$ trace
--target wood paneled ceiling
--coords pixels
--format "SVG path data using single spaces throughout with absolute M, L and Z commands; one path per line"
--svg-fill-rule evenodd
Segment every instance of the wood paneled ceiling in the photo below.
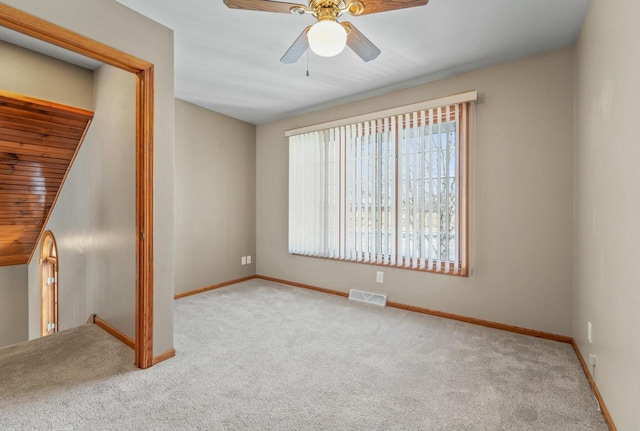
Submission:
M 0 266 L 24 264 L 28 263 L 73 161 L 93 117 L 93 112 L 6 92 L 0 90 Z

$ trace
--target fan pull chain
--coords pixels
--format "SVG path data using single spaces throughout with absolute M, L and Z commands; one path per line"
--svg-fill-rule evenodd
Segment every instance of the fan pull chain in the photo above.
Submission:
M 310 76 L 309 71 L 309 50 L 307 49 L 306 55 L 307 65 L 306 76 L 308 77 Z

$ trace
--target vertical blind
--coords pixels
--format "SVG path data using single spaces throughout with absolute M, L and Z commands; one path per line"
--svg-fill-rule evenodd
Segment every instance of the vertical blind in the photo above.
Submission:
M 467 215 L 466 210 L 468 103 L 463 102 L 346 124 L 289 136 L 289 253 L 456 274 L 466 274 L 467 249 L 466 244 Z

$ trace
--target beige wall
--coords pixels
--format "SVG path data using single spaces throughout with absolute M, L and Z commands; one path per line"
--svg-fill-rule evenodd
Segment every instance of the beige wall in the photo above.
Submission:
M 0 41 L 0 89 L 29 96 L 85 109 L 92 110 L 93 106 L 92 94 L 93 78 L 92 71 L 10 44 Z
M 176 169 L 175 192 L 175 244 L 176 248 L 175 269 L 175 292 L 180 293 L 255 274 L 255 148 L 256 126 L 219 114 L 180 100 L 176 100 Z M 241 257 L 250 255 L 253 259 L 250 265 L 241 265 Z
M 155 170 L 154 185 L 154 230 L 154 354 L 159 354 L 173 347 L 174 236 L 173 203 L 174 177 L 174 90 L 173 31 L 129 9 L 113 0 L 51 0 L 44 2 L 40 0 L 3 0 L 3 2 L 98 41 L 153 63 L 155 75 L 154 112 L 154 166 Z
M 135 271 L 136 265 L 135 246 L 135 77 L 131 74 L 104 64 L 94 72 L 94 86 L 95 114 L 84 142 L 76 158 L 46 227 L 54 234 L 58 246 L 59 328 L 65 330 L 85 323 L 90 315 L 95 313 L 118 329 L 131 337 L 135 337 Z M 30 263 L 30 338 L 39 337 L 39 309 L 40 305 L 38 264 L 40 245 L 35 256 Z
M 637 430 L 640 423 L 640 370 L 638 363 L 640 344 L 638 333 L 640 326 L 640 231 L 638 227 L 640 170 L 638 166 L 640 147 L 637 135 L 640 58 L 640 25 L 640 2 L 629 0 L 593 0 L 577 46 L 575 189 L 575 268 L 573 335 L 585 357 L 592 353 L 597 355 L 596 382 L 619 430 Z M 592 345 L 587 342 L 587 321 L 593 324 Z
M 573 122 L 573 49 L 564 49 L 318 112 L 258 126 L 257 133 L 257 273 L 343 291 L 354 288 L 387 294 L 393 301 L 567 335 L 571 335 Z M 384 268 L 384 284 L 375 284 L 375 273 L 381 267 L 288 255 L 287 249 L 288 151 L 284 132 L 288 129 L 447 95 L 473 89 L 479 90 L 471 152 L 471 229 L 470 242 L 472 277 L 462 278 L 397 269 Z
M 0 267 L 0 310 L 0 347 L 28 340 L 28 300 L 27 265 L 17 265 Z

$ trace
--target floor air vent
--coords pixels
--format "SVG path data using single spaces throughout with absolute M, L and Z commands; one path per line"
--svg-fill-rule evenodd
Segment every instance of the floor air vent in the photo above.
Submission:
M 386 306 L 387 296 L 385 295 L 368 292 L 357 290 L 351 289 L 349 295 L 349 299 L 352 300 L 369 303 L 383 307 Z

